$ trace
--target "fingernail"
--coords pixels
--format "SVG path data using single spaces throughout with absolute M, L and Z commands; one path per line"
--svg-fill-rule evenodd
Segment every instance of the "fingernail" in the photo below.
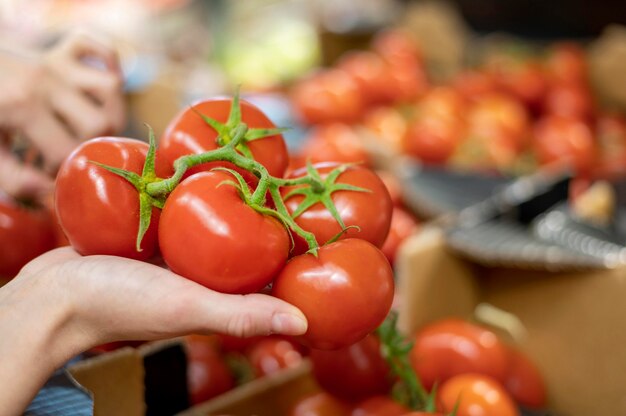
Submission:
M 272 321 L 272 333 L 278 333 L 288 335 L 300 335 L 305 333 L 308 325 L 305 319 L 297 315 L 285 313 L 278 313 L 273 316 Z

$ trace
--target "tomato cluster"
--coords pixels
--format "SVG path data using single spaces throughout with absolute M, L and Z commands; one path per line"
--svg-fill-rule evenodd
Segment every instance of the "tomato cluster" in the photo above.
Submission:
M 335 164 L 318 165 L 308 164 L 306 169 L 286 174 L 288 155 L 281 133 L 259 109 L 236 96 L 232 99 L 216 99 L 203 101 L 182 112 L 171 122 L 156 149 L 152 135 L 150 144 L 127 138 L 105 137 L 91 140 L 78 147 L 61 166 L 56 183 L 56 210 L 62 227 L 72 246 L 83 255 L 104 254 L 147 260 L 159 255 L 171 270 L 208 288 L 225 293 L 243 294 L 257 292 L 272 283 L 271 294 L 292 303 L 303 311 L 309 321 L 308 332 L 300 338 L 301 342 L 315 348 L 334 349 L 359 341 L 379 325 L 390 310 L 394 290 L 392 270 L 381 250 L 389 231 L 393 206 L 387 188 L 376 174 L 365 167 Z

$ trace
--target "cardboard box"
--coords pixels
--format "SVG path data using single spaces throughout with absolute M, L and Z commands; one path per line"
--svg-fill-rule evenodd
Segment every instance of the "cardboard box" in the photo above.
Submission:
M 626 303 L 622 302 L 626 294 L 626 268 L 580 273 L 554 273 L 480 267 L 453 254 L 446 246 L 441 230 L 427 227 L 423 232 L 413 237 L 402 247 L 398 262 L 398 290 L 401 295 L 399 304 L 401 329 L 409 335 L 428 322 L 451 315 L 469 317 L 478 303 L 486 302 L 516 315 L 526 328 L 527 335 L 519 343 L 519 347 L 531 357 L 543 373 L 548 388 L 549 406 L 556 414 L 572 416 L 595 415 L 626 415 L 626 372 L 623 368 L 626 364 Z

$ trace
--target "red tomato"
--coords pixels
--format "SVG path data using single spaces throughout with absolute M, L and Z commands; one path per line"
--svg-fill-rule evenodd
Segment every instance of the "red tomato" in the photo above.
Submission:
M 418 224 L 415 218 L 411 214 L 399 207 L 394 207 L 392 217 L 390 229 L 389 233 L 385 242 L 381 249 L 392 265 L 394 264 L 399 247 L 404 241 L 418 230 Z
M 63 163 L 57 175 L 56 184 L 55 203 L 58 220 L 71 245 L 82 255 L 92 255 L 96 254 L 113 255 L 143 260 L 150 258 L 156 252 L 159 209 L 153 208 L 151 224 L 144 237 L 141 245 L 142 251 L 136 251 L 136 240 L 139 227 L 139 196 L 134 186 L 125 179 L 90 162 L 97 162 L 110 166 L 141 174 L 148 149 L 148 144 L 137 140 L 122 138 L 107 137 L 89 140 L 80 145 Z
M 341 123 L 332 123 L 315 127 L 308 136 L 301 150 L 301 156 L 304 161 L 308 160 L 313 163 L 324 162 L 330 161 L 340 163 L 362 163 L 369 164 L 369 156 L 362 142 L 362 140 L 351 126 Z
M 219 354 L 216 348 L 215 341 L 209 337 L 195 336 L 185 337 L 185 341 L 187 352 L 187 376 L 190 399 L 191 404 L 199 404 L 223 393 L 235 387 L 235 380 L 229 368 Z
M 518 416 L 519 413 L 514 402 L 498 382 L 490 377 L 483 375 L 470 373 L 458 375 L 450 379 L 441 386 L 438 393 L 438 400 L 444 412 L 452 412 L 458 400 L 459 404 L 456 416 Z
M 365 239 L 378 247 L 382 246 L 387 236 L 391 221 L 392 203 L 385 185 L 373 171 L 355 165 L 339 175 L 336 183 L 347 184 L 370 190 L 372 192 L 344 191 L 335 191 L 331 197 L 346 227 L 354 225 L 361 229 L 350 229 L 342 235 L 340 239 L 353 238 Z M 319 244 L 324 244 L 342 231 L 339 224 L 321 203 L 316 203 L 295 219 L 296 223 L 305 230 L 314 233 Z M 294 195 L 285 202 L 290 213 L 294 212 L 303 200 L 303 195 Z M 308 247 L 302 238 L 294 234 L 295 246 L 293 254 L 300 254 L 307 251 Z M 323 177 L 336 166 L 328 164 L 316 164 Z M 297 177 L 305 174 L 304 170 L 292 172 L 291 177 Z M 294 187 L 287 187 L 282 190 L 285 195 Z
M 431 412 L 427 412 L 415 411 L 417 412 L 412 412 L 403 414 L 402 416 L 447 416 L 446 414 L 440 413 L 434 412 L 436 413 Z
M 498 90 L 497 84 L 492 74 L 482 71 L 469 70 L 461 73 L 457 76 L 453 83 L 454 87 L 467 99 L 474 100 L 486 95 L 492 94 Z
M 403 146 L 406 153 L 426 163 L 435 164 L 441 164 L 447 161 L 455 151 L 461 139 L 463 132 L 462 127 L 459 122 L 449 121 L 443 118 L 429 118 L 419 120 L 410 126 L 405 137 Z
M 364 339 L 350 346 L 333 351 L 317 350 L 312 350 L 310 355 L 313 365 L 313 373 L 319 385 L 334 396 L 351 401 L 361 400 L 373 395 L 379 394 L 383 395 L 388 393 L 393 381 L 388 364 L 381 355 L 380 348 L 380 342 L 376 336 L 369 334 Z
M 399 416 L 406 415 L 410 410 L 386 396 L 374 396 L 359 403 L 352 411 L 351 416 Z
M 220 334 L 216 333 L 215 335 L 218 340 L 219 346 L 221 351 L 228 352 L 235 352 L 242 353 L 246 352 L 248 348 L 265 338 L 262 336 L 257 336 L 244 338 L 232 336 L 227 334 Z
M 350 416 L 350 410 L 349 406 L 330 395 L 323 392 L 315 393 L 298 400 L 290 411 L 288 416 Z
M 351 52 L 342 57 L 337 66 L 345 71 L 355 80 L 360 90 L 360 93 L 363 98 L 365 103 L 370 105 L 383 102 L 387 94 L 386 90 L 388 87 L 388 80 L 386 76 L 386 62 L 378 55 L 369 51 L 360 51 L 356 52 Z
M 390 196 L 392 203 L 394 207 L 398 206 L 402 206 L 403 202 L 402 191 L 402 187 L 399 181 L 393 174 L 388 171 L 383 170 L 379 170 L 375 172 L 383 182 Z
M 50 214 L 45 210 L 25 209 L 4 195 L 0 194 L 0 277 L 12 278 L 17 275 L 21 268 L 37 256 L 55 248 L 55 236 Z
M 393 62 L 397 62 L 407 67 L 414 67 L 419 65 L 422 60 L 422 54 L 419 47 L 410 34 L 404 31 L 395 29 L 396 30 L 388 30 L 378 33 L 372 41 L 372 49 L 386 60 Z
M 581 84 L 553 84 L 546 95 L 544 104 L 546 113 L 566 117 L 581 119 L 590 119 L 593 113 L 593 105 L 591 93 L 587 87 Z
M 217 149 L 219 145 L 216 140 L 218 135 L 216 131 L 202 119 L 201 114 L 214 119 L 219 122 L 224 123 L 228 120 L 232 104 L 232 99 L 218 98 L 197 102 L 190 108 L 183 110 L 171 121 L 161 139 L 157 151 L 157 176 L 162 177 L 170 177 L 173 173 L 173 164 L 175 160 L 184 155 L 201 153 Z M 282 176 L 287 168 L 288 160 L 287 149 L 281 134 L 248 142 L 248 146 L 254 158 L 268 169 L 269 173 L 274 176 Z M 276 128 L 260 109 L 244 100 L 240 100 L 240 105 L 242 117 L 242 122 L 247 124 L 249 128 Z M 215 162 L 196 166 L 188 171 L 186 176 L 218 166 L 234 167 L 230 164 L 223 162 Z
M 533 408 L 541 408 L 545 406 L 546 402 L 546 391 L 544 382 L 540 372 L 532 362 L 521 352 L 515 349 L 511 348 L 510 352 L 511 360 L 507 376 L 503 385 L 516 402 L 526 407 Z
M 344 71 L 339 69 L 327 69 L 315 73 L 296 84 L 291 92 L 291 97 L 294 108 L 303 121 L 308 124 L 317 124 L 331 122 L 352 122 L 358 119 L 363 109 L 363 99 L 358 85 L 354 79 Z
M 281 223 L 274 218 L 260 214 L 245 204 L 234 187 L 223 183 L 234 179 L 230 174 L 223 172 L 202 172 L 187 178 L 168 197 L 162 212 L 159 230 L 159 243 L 164 260 L 172 271 L 214 290 L 227 293 L 248 293 L 255 292 L 265 287 L 282 268 L 287 258 L 290 244 L 287 232 Z
M 394 151 L 400 151 L 402 147 L 402 140 L 406 133 L 408 123 L 402 114 L 397 110 L 391 107 L 379 107 L 367 113 L 364 119 L 364 126 L 370 130 L 378 140 L 379 139 L 382 145 L 387 147 Z
M 493 123 L 471 125 L 468 130 L 467 137 L 457 149 L 451 161 L 455 166 L 464 167 L 468 167 L 479 170 L 485 170 L 496 169 L 505 170 L 511 167 L 520 152 L 520 146 L 518 141 L 506 130 L 500 125 Z
M 547 70 L 553 81 L 564 83 L 586 83 L 587 79 L 587 67 L 585 55 L 583 49 L 578 45 L 571 43 L 561 43 L 553 46 L 546 62 Z
M 374 246 L 366 241 L 358 239 L 348 239 L 338 241 L 320 248 L 316 257 L 311 254 L 304 254 L 291 259 L 273 283 L 272 294 L 298 307 L 308 319 L 308 330 L 300 339 L 304 344 L 313 348 L 326 349 L 337 349 L 356 343 L 380 325 L 390 310 L 394 292 L 393 274 L 388 262 L 382 253 Z
M 537 62 L 530 60 L 522 60 L 509 56 L 500 56 L 488 63 L 488 70 L 495 78 L 499 86 L 505 91 L 510 93 L 521 100 L 525 105 L 534 111 L 539 109 L 548 86 L 546 74 L 541 65 Z
M 419 102 L 417 106 L 417 117 L 422 120 L 433 119 L 448 122 L 458 123 L 464 119 L 467 109 L 467 103 L 464 97 L 454 89 L 450 87 L 437 87 L 430 90 Z
M 503 381 L 506 376 L 510 361 L 509 350 L 498 338 L 496 334 L 488 330 L 457 318 L 450 318 L 435 322 L 426 326 L 415 335 L 415 342 L 410 355 L 411 363 L 426 389 L 430 390 L 436 382 L 441 383 L 456 375 L 471 372 L 481 373 Z
M 301 364 L 303 360 L 303 355 L 296 346 L 292 342 L 280 337 L 268 337 L 259 341 L 249 348 L 247 356 L 254 370 L 256 375 L 260 377 L 273 374 L 283 369 L 295 367 Z
M 540 163 L 545 164 L 551 164 L 556 162 L 569 163 L 580 172 L 586 172 L 591 168 L 595 161 L 595 147 L 593 134 L 587 124 L 579 120 L 556 116 L 548 116 L 541 119 L 536 123 L 534 131 L 534 142 L 536 155 Z
M 408 66 L 399 61 L 387 61 L 386 70 L 386 75 L 387 85 L 385 102 L 391 103 L 402 102 L 411 102 L 426 92 L 428 85 L 428 81 L 424 69 L 420 66 Z

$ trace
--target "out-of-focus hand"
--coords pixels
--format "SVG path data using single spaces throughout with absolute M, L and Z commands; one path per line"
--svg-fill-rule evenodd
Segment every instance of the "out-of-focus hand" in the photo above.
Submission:
M 0 404 L 12 403 L 16 414 L 25 407 L 50 373 L 73 355 L 98 344 L 123 339 L 152 340 L 192 333 L 206 333 L 215 331 L 237 336 L 249 336 L 276 333 L 298 336 L 307 330 L 306 318 L 297 308 L 271 296 L 260 294 L 230 295 L 214 292 L 155 265 L 112 256 L 80 256 L 70 248 L 61 248 L 50 252 L 29 263 L 16 278 L 0 289 L 0 383 Z
M 40 55 L 30 55 L 0 50 L 0 128 L 6 132 L 18 133 L 40 152 L 48 172 L 53 172 L 80 141 L 97 136 L 118 133 L 125 125 L 125 112 L 122 91 L 122 77 L 115 52 L 96 38 L 83 33 L 76 33 L 68 36 L 48 51 Z M 30 194 L 40 194 L 52 186 L 52 180 L 34 168 L 21 165 L 9 152 L 6 143 L 0 150 L 0 188 L 13 195 Z

